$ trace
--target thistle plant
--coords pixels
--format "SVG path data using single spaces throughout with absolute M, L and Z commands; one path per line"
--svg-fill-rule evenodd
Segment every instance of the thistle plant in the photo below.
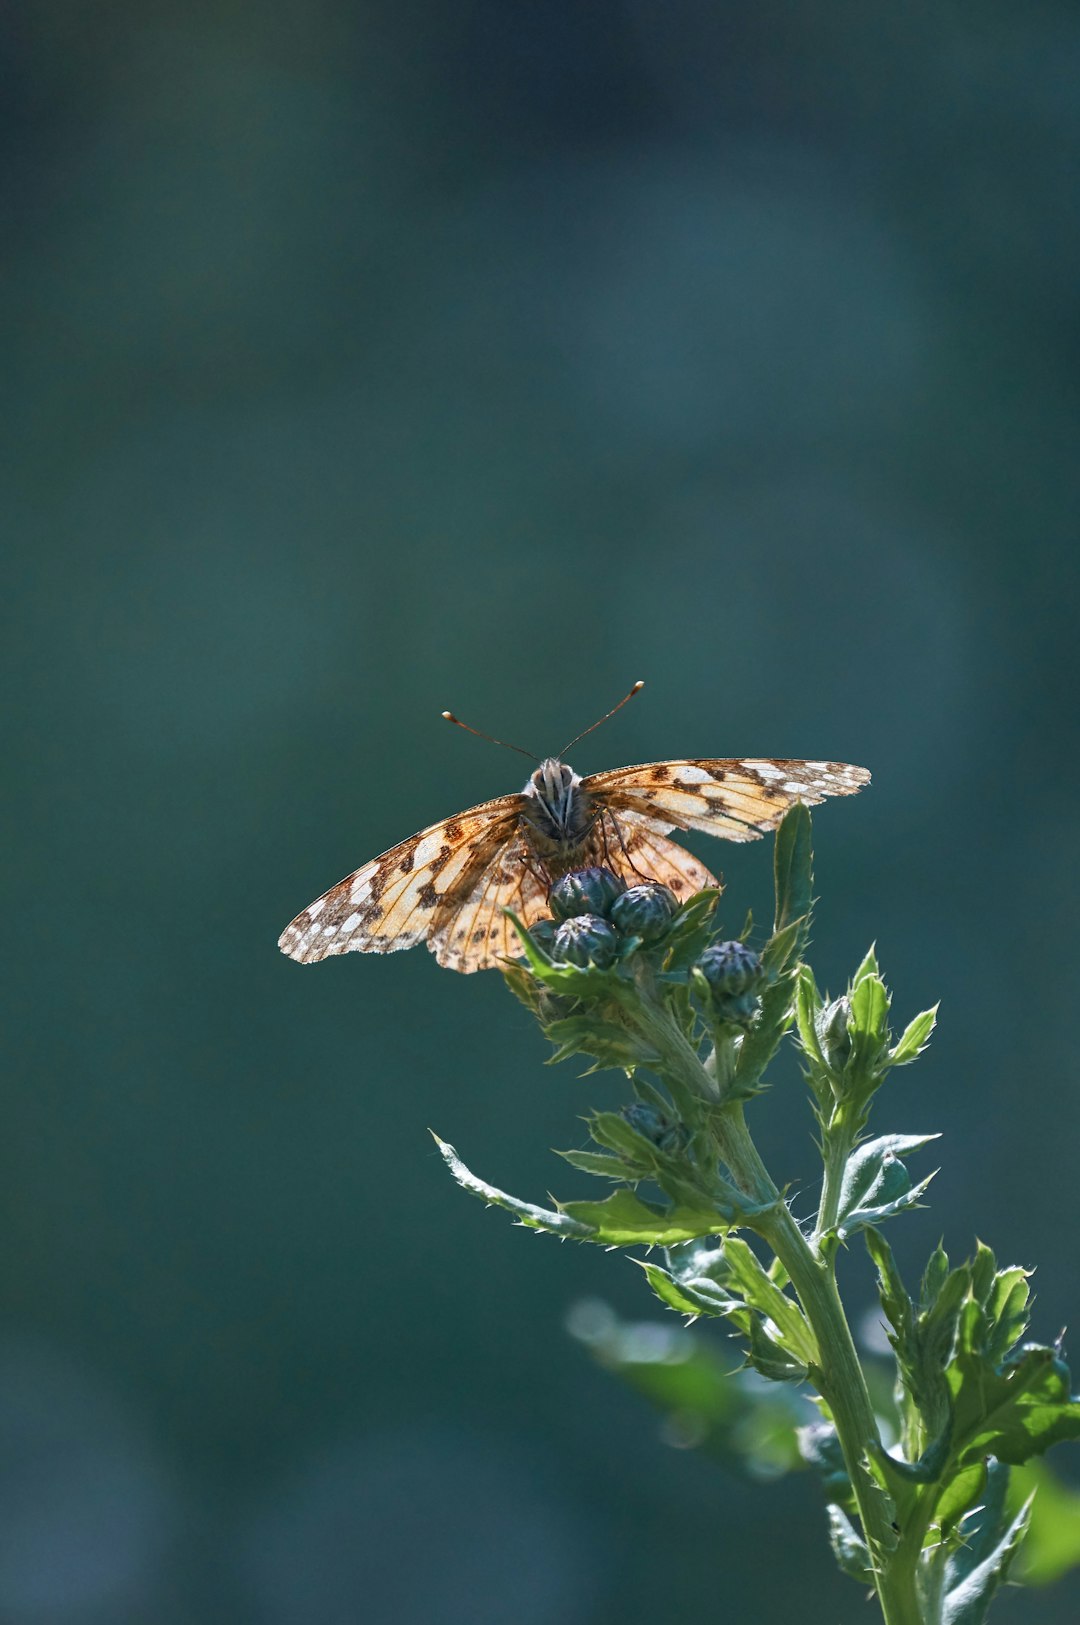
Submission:
M 916 1014 L 897 1036 L 890 1027 L 890 997 L 871 949 L 840 998 L 825 999 L 805 958 L 812 904 L 810 813 L 799 803 L 784 817 L 775 837 L 775 913 L 769 938 L 755 949 L 750 921 L 738 938 L 726 938 L 717 923 L 719 892 L 710 888 L 680 902 L 660 884 L 630 885 L 600 865 L 566 874 L 550 892 L 551 918 L 518 929 L 522 957 L 506 965 L 505 980 L 555 1047 L 553 1061 L 584 1058 L 589 1073 L 612 1068 L 626 1078 L 627 1098 L 619 1110 L 593 1110 L 586 1119 L 592 1147 L 560 1153 L 572 1169 L 614 1187 L 605 1195 L 543 1207 L 517 1199 L 474 1176 L 447 1142 L 437 1141 L 453 1177 L 466 1190 L 528 1227 L 614 1250 L 634 1249 L 647 1285 L 667 1308 L 692 1319 L 720 1319 L 738 1340 L 753 1387 L 735 1372 L 720 1377 L 728 1419 L 741 1406 L 782 1412 L 803 1459 L 821 1474 L 833 1553 L 841 1569 L 875 1597 L 886 1625 L 980 1625 L 1029 1528 L 1032 1504 L 1010 1492 L 1010 1475 L 1060 1441 L 1080 1437 L 1080 1408 L 1060 1346 L 1028 1342 L 1028 1270 L 1001 1266 L 985 1244 L 957 1264 L 938 1245 L 914 1290 L 902 1280 L 882 1226 L 921 1204 L 930 1179 L 913 1180 L 906 1164 L 936 1136 L 869 1130 L 880 1089 L 895 1069 L 915 1062 L 931 1037 L 936 1010 Z M 817 1215 L 803 1223 L 754 1147 L 746 1111 L 768 1087 L 768 1070 L 787 1039 L 795 1040 L 818 1128 L 823 1171 Z M 858 1354 L 838 1287 L 838 1266 L 856 1245 L 866 1245 L 873 1263 L 894 1366 L 891 1397 Z M 782 1445 L 773 1467 L 793 1463 Z

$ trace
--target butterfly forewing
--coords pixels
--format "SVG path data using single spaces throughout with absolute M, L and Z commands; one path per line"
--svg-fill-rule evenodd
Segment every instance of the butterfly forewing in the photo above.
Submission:
M 348 951 L 390 952 L 410 947 L 432 935 L 440 920 L 473 892 L 478 876 L 515 837 L 522 796 L 513 794 L 490 801 L 419 832 L 355 871 L 302 911 L 279 937 L 279 948 L 297 961 L 311 962 Z
M 869 782 L 868 770 L 838 762 L 771 759 L 695 759 L 637 765 L 595 774 L 584 780 L 584 787 L 595 802 L 612 812 L 620 823 L 643 824 L 663 833 L 674 828 L 696 830 L 737 841 L 752 840 L 777 827 L 787 809 L 799 800 L 813 806 L 829 796 L 852 794 Z

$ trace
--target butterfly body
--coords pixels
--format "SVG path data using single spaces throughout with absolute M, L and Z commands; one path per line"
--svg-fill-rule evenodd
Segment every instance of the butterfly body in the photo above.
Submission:
M 594 828 L 596 812 L 580 775 L 556 758 L 544 759 L 523 787 L 520 823 L 522 834 L 552 878 L 580 866 Z
M 735 841 L 755 839 L 777 827 L 785 811 L 799 799 L 813 806 L 829 796 L 853 794 L 870 780 L 867 770 L 838 762 L 773 759 L 696 759 L 642 764 L 583 777 L 556 757 L 543 760 L 519 793 L 496 798 L 425 829 L 355 871 L 300 913 L 278 939 L 282 952 L 304 963 L 349 951 L 392 952 L 426 941 L 440 964 L 465 972 L 497 967 L 522 951 L 507 910 L 528 926 L 549 913 L 547 899 L 553 880 L 577 868 L 601 863 L 632 885 L 651 879 L 667 885 L 680 900 L 719 882 L 706 866 L 666 835 L 672 830 L 696 830 Z

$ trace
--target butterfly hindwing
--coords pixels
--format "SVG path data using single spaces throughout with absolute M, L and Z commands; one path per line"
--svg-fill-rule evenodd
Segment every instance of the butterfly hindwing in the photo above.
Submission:
M 684 848 L 660 834 L 644 822 L 621 821 L 608 811 L 604 816 L 603 862 L 632 887 L 651 880 L 666 885 L 680 901 L 686 901 L 689 897 L 706 888 L 720 887 L 721 883 L 708 868 Z
M 517 839 L 499 848 L 485 863 L 468 889 L 460 888 L 440 909 L 429 945 L 439 964 L 466 973 L 497 966 L 507 958 L 522 957 L 520 938 L 506 912 L 510 909 L 527 928 L 549 913 L 547 886 L 528 861 L 528 855 Z

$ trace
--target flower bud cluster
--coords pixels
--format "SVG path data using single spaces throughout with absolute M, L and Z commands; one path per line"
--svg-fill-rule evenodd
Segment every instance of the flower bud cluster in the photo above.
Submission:
M 549 901 L 553 918 L 538 921 L 529 929 L 533 940 L 554 962 L 608 968 L 615 963 L 622 945 L 631 939 L 650 944 L 663 939 L 679 905 L 669 889 L 653 881 L 629 887 L 609 869 L 593 866 L 563 875 L 552 888 Z
M 696 968 L 707 989 L 708 997 L 717 1019 L 745 1027 L 752 1021 L 760 1007 L 760 994 L 766 982 L 766 974 L 760 956 L 742 941 L 734 940 L 713 944 L 705 949 L 698 959 Z

